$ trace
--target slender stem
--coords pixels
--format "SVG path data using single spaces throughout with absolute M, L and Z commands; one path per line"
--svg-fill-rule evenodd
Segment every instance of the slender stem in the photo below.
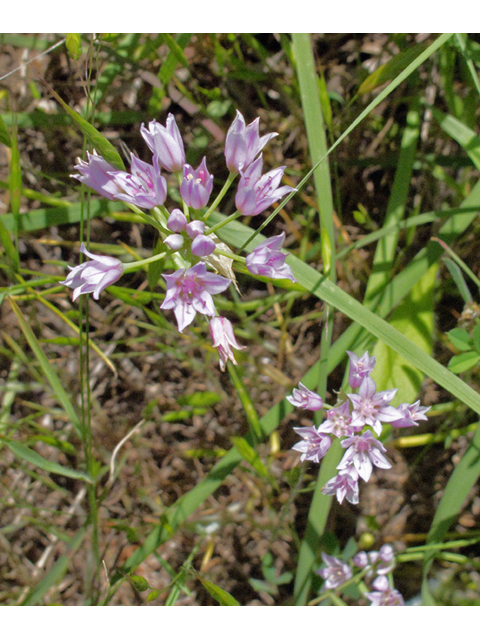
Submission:
M 216 198 L 203 217 L 202 219 L 205 223 L 210 216 L 217 207 L 220 202 L 221 201 L 236 177 L 237 173 L 231 172 L 229 175 L 220 192 Z
M 162 253 L 154 255 L 150 257 L 143 260 L 137 261 L 130 263 L 124 264 L 124 273 L 128 273 L 131 272 L 136 271 L 146 265 L 164 258 L 172 252 L 162 252 Z
M 237 211 L 235 213 L 227 217 L 227 218 L 213 226 L 205 231 L 205 235 L 207 235 L 213 233 L 230 222 L 236 219 L 242 215 L 241 212 Z

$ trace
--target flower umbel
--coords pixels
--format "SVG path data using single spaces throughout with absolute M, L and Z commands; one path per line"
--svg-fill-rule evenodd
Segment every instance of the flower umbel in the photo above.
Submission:
M 101 292 L 108 286 L 115 282 L 122 276 L 124 269 L 123 263 L 119 260 L 110 256 L 96 255 L 86 250 L 84 243 L 82 242 L 80 248 L 80 252 L 88 256 L 91 260 L 76 267 L 69 267 L 70 272 L 65 280 L 60 282 L 73 289 L 73 302 L 82 294 L 93 293 L 94 299 L 98 300 Z

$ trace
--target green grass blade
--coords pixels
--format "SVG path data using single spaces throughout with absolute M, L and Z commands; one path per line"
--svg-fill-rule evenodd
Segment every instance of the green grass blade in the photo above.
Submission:
M 441 543 L 449 529 L 454 522 L 470 490 L 480 476 L 480 428 L 477 426 L 471 444 L 457 465 L 446 486 L 441 500 L 437 508 L 431 527 L 427 536 L 427 542 L 430 544 Z M 435 552 L 425 554 L 424 563 L 424 577 L 422 587 L 422 596 L 425 604 L 434 604 L 433 598 L 428 587 L 428 573 L 432 563 Z
M 196 572 L 196 576 L 203 586 L 214 599 L 216 601 L 222 606 L 240 606 L 240 604 L 233 596 L 223 589 L 205 578 L 200 574 Z
M 76 412 L 57 375 L 50 364 L 41 347 L 30 326 L 24 317 L 16 303 L 11 298 L 7 298 L 17 318 L 20 327 L 27 341 L 44 373 L 55 395 L 64 408 L 77 433 L 82 437 L 82 428 Z
M 444 113 L 435 107 L 431 107 L 433 115 L 439 123 L 443 130 L 461 145 L 472 161 L 476 168 L 480 170 L 480 140 L 476 133 L 452 115 Z
M 67 224 L 75 224 L 80 222 L 81 218 L 81 204 L 74 204 L 63 207 L 45 208 L 33 210 L 22 214 L 18 217 L 18 228 L 20 232 L 30 232 L 48 228 L 52 226 Z M 94 199 L 92 198 L 90 202 L 91 209 L 90 218 L 106 216 L 115 212 L 122 212 L 126 210 L 125 204 L 104 199 Z M 13 214 L 3 214 L 1 219 L 6 230 L 10 233 L 14 233 L 15 229 L 15 220 Z
M 43 81 L 42 81 L 48 90 L 64 109 L 79 129 L 86 137 L 94 149 L 109 163 L 118 170 L 126 170 L 121 157 L 114 147 L 103 134 L 102 134 L 83 117 L 68 105 L 64 101 L 53 88 Z
M 31 449 L 18 442 L 3 437 L 1 440 L 17 457 L 22 459 L 49 473 L 53 473 L 59 475 L 85 481 L 86 482 L 92 484 L 93 480 L 86 473 L 69 468 L 50 461 Z
M 88 530 L 82 527 L 71 540 L 64 554 L 61 556 L 50 570 L 20 604 L 23 606 L 32 606 L 36 604 L 45 596 L 48 591 L 60 583 L 61 579 L 65 574 L 74 555 L 81 545 Z
M 390 281 L 390 274 L 395 258 L 399 232 L 396 228 L 404 216 L 407 198 L 416 154 L 419 135 L 420 119 L 418 104 L 414 104 L 407 116 L 407 123 L 403 134 L 397 168 L 382 228 L 391 232 L 379 239 L 374 256 L 371 274 L 369 278 L 363 302 L 369 306 L 372 300 Z

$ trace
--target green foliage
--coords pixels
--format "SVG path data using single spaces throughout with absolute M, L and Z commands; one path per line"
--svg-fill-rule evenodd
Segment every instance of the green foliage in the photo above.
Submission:
M 72 497 L 70 485 L 83 491 L 81 515 L 73 509 L 75 532 L 59 516 L 54 535 L 66 546 L 16 601 L 24 605 L 44 604 L 64 597 L 56 590 L 79 552 L 85 561 L 83 602 L 109 604 L 125 581 L 148 603 L 179 605 L 183 596 L 193 598 L 191 583 L 197 579 L 208 596 L 224 607 L 244 605 L 221 587 L 214 573 L 220 555 L 208 564 L 224 532 L 243 521 L 271 536 L 253 575 L 244 581 L 263 598 L 305 605 L 318 585 L 312 576 L 322 549 L 338 549 L 330 497 L 320 492 L 344 453 L 335 440 L 317 473 L 314 465 L 292 467 L 285 451 L 292 432 L 282 423 L 293 407 L 281 397 L 297 378 L 335 403 L 337 392 L 344 395 L 345 350 L 372 353 L 382 365 L 374 373 L 378 389 L 398 387 L 396 403 L 416 401 L 427 378 L 454 399 L 432 408 L 430 442 L 449 446 L 459 438 L 452 476 L 440 478 L 443 493 L 425 544 L 407 551 L 401 562 L 423 562 L 423 603 L 432 605 L 439 596 L 430 590 L 435 558 L 463 567 L 476 552 L 464 555 L 444 542 L 480 474 L 478 452 L 480 433 L 471 423 L 480 410 L 477 388 L 480 357 L 480 325 L 470 320 L 447 332 L 437 304 L 449 295 L 475 308 L 466 279 L 478 286 L 476 271 L 468 266 L 477 250 L 475 230 L 469 230 L 480 206 L 480 144 L 474 118 L 479 102 L 480 46 L 466 34 L 432 36 L 421 42 L 404 34 L 387 35 L 383 53 L 397 52 L 366 78 L 360 61 L 342 95 L 329 89 L 329 67 L 320 67 L 309 34 L 281 34 L 275 56 L 259 34 L 98 34 L 83 51 L 81 34 L 68 34 L 64 43 L 77 68 L 85 68 L 86 107 L 81 108 L 53 82 L 47 89 L 66 113 L 47 113 L 38 108 L 0 116 L 0 142 L 10 148 L 9 177 L 1 186 L 8 191 L 8 207 L 0 221 L 0 297 L 13 321 L 13 332 L 0 343 L 1 370 L 6 383 L 0 410 L 2 452 L 44 488 Z M 137 124 L 153 117 L 163 122 L 166 105 L 186 123 L 192 157 L 218 149 L 236 107 L 251 121 L 262 108 L 261 127 L 279 131 L 278 145 L 265 150 L 265 165 L 293 148 L 299 157 L 288 156 L 287 182 L 298 187 L 271 214 L 218 227 L 218 237 L 232 248 L 249 251 L 277 228 L 288 230 L 288 259 L 298 283 L 259 278 L 254 294 L 243 297 L 248 270 L 241 264 L 236 268 L 241 294 L 219 299 L 218 310 L 235 316 L 236 332 L 249 346 L 223 376 L 205 341 L 208 327 L 200 322 L 180 336 L 158 308 L 164 296 L 163 272 L 174 264 L 171 257 L 150 261 L 163 253 L 162 223 L 150 213 L 129 210 L 126 204 L 73 193 L 71 157 L 60 175 L 50 166 L 47 185 L 24 157 L 26 128 L 37 128 L 39 149 L 60 130 L 72 149 L 87 143 L 116 168 L 124 168 L 118 140 L 136 152 Z M 70 255 L 78 256 L 77 228 L 93 250 L 129 261 L 146 259 L 140 272 L 128 268 L 121 285 L 110 286 L 100 302 L 83 298 L 72 307 L 59 283 Z M 135 571 L 153 555 L 171 580 L 165 590 L 154 589 Z M 106 541 L 102 520 L 109 509 L 109 530 L 131 545 L 101 566 Z M 292 556 L 289 570 L 279 570 L 273 544 L 280 534 L 289 540 Z M 3 42 L 46 51 L 50 40 L 4 33 Z M 219 428 L 219 441 L 190 442 L 208 416 Z M 30 256 L 54 248 L 43 272 L 32 271 L 24 258 L 26 242 Z M 437 86 L 432 67 L 442 76 L 434 106 L 418 81 L 419 71 Z M 363 514 L 374 545 L 383 541 L 382 519 Z M 288 515 L 304 500 L 311 501 L 304 531 Z M 81 380 L 75 385 L 61 369 L 68 358 L 80 361 Z M 246 498 L 236 521 L 227 496 L 240 488 Z M 141 435 L 132 428 L 129 402 L 148 425 Z M 208 215 L 211 226 L 224 222 L 232 200 Z M 150 464 L 161 477 L 171 474 L 171 493 L 148 476 Z M 185 488 L 181 473 L 194 467 L 197 479 Z M 237 397 L 236 415 L 225 413 L 222 402 Z M 313 343 L 312 352 L 295 355 L 305 336 Z M 108 464 L 118 454 L 118 473 L 107 481 Z M 444 340 L 455 354 L 448 363 L 437 342 Z M 201 389 L 193 391 L 188 379 L 201 371 Z M 170 539 L 182 557 L 164 558 Z M 359 193 L 349 191 L 349 180 L 370 185 Z M 27 88 L 34 100 L 42 98 L 37 80 Z M 183 388 L 172 409 L 172 384 Z M 178 207 L 178 186 L 171 185 L 169 196 Z M 217 164 L 215 189 L 221 190 L 221 163 Z M 36 512 L 27 523 L 44 531 Z M 138 407 L 136 397 L 148 390 L 148 401 Z M 232 431 L 237 422 L 248 425 L 248 433 Z M 381 190 L 373 183 L 376 170 L 382 173 Z M 206 545 L 199 573 L 192 569 Z M 126 91 L 125 77 L 139 79 L 140 91 L 133 81 Z M 329 603 L 346 604 L 332 592 Z M 256 520 L 260 504 L 267 522 Z M 110 421 L 111 406 L 121 407 Z M 344 558 L 356 552 L 351 543 Z M 368 193 L 371 184 L 379 202 Z M 277 73 L 284 64 L 289 74 Z

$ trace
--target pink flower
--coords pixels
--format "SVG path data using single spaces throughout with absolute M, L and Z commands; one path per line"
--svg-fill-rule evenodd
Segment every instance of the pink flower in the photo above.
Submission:
M 183 170 L 183 179 L 180 188 L 180 194 L 187 206 L 197 210 L 205 207 L 211 194 L 213 187 L 213 177 L 207 170 L 205 156 L 199 166 L 195 171 L 189 164 L 185 164 Z
M 78 158 L 78 164 L 74 166 L 79 172 L 79 174 L 73 174 L 72 177 L 78 180 L 94 190 L 102 196 L 110 200 L 114 200 L 117 195 L 121 193 L 121 189 L 112 176 L 112 172 L 115 173 L 116 169 L 105 160 L 94 150 L 92 155 L 87 151 L 87 160 L 86 162 Z
M 286 399 L 294 406 L 296 406 L 306 410 L 315 411 L 320 410 L 323 406 L 323 401 L 321 397 L 308 389 L 300 382 L 298 389 L 294 389 L 291 396 L 287 396 Z
M 403 403 L 398 406 L 398 411 L 402 413 L 403 417 L 397 420 L 391 422 L 391 426 L 398 428 L 414 426 L 418 425 L 418 421 L 429 420 L 424 414 L 432 407 L 426 407 L 420 406 L 420 401 L 418 400 L 413 404 Z
M 372 585 L 376 591 L 365 594 L 370 601 L 372 606 L 404 606 L 404 600 L 401 594 L 395 589 L 391 587 L 386 576 L 381 575 L 373 581 Z
M 322 560 L 327 566 L 314 572 L 320 575 L 325 581 L 322 589 L 338 589 L 348 580 L 352 577 L 352 568 L 347 564 L 343 563 L 337 558 L 322 552 Z
M 306 427 L 294 428 L 294 431 L 304 439 L 291 448 L 302 453 L 300 459 L 302 462 L 306 460 L 312 461 L 318 463 L 326 454 L 331 445 L 331 440 L 329 436 L 319 432 L 313 425 L 312 427 Z
M 250 216 L 255 216 L 262 212 L 275 202 L 295 189 L 288 186 L 278 187 L 283 176 L 285 168 L 284 166 L 271 171 L 262 176 L 263 159 L 261 154 L 260 157 L 245 170 L 241 172 L 241 177 L 239 181 L 235 202 L 236 207 L 243 215 Z
M 359 387 L 364 379 L 371 374 L 375 365 L 376 359 L 375 357 L 369 357 L 367 350 L 360 359 L 354 352 L 346 351 L 350 359 L 350 366 L 348 380 L 352 389 L 355 389 Z
M 209 329 L 213 344 L 214 347 L 218 349 L 220 369 L 225 372 L 227 360 L 231 360 L 236 365 L 237 363 L 233 354 L 232 347 L 238 350 L 242 350 L 247 348 L 239 345 L 236 340 L 231 323 L 228 319 L 221 317 L 214 317 L 209 323 Z
M 326 483 L 321 492 L 326 495 L 331 495 L 335 494 L 339 503 L 341 504 L 345 498 L 352 504 L 358 504 L 359 500 L 358 473 L 354 467 L 350 465 L 343 470 L 340 470 L 339 473 Z
M 65 285 L 73 289 L 73 302 L 82 294 L 93 293 L 94 299 L 98 300 L 101 292 L 108 286 L 119 279 L 122 276 L 124 269 L 123 263 L 119 260 L 110 256 L 96 255 L 86 250 L 84 243 L 82 242 L 80 248 L 80 252 L 92 259 L 76 267 L 69 267 L 70 272 L 65 280 L 59 283 Z
M 248 167 L 253 161 L 267 143 L 274 137 L 278 135 L 277 133 L 271 133 L 259 138 L 259 117 L 246 127 L 243 115 L 237 110 L 235 118 L 227 133 L 225 145 L 225 156 L 228 169 L 232 172 L 237 172 Z
M 183 167 L 186 160 L 183 142 L 173 114 L 168 114 L 165 127 L 154 120 L 150 122 L 147 129 L 143 123 L 141 126 L 141 134 L 152 152 L 156 156 L 161 167 L 168 171 L 175 172 L 180 171 Z
M 341 443 L 342 448 L 347 449 L 337 469 L 342 470 L 349 468 L 353 465 L 361 478 L 368 482 L 374 466 L 384 469 L 388 469 L 392 466 L 382 453 L 387 451 L 384 446 L 380 441 L 376 439 L 370 431 L 367 431 L 361 435 L 354 436 L 344 439 Z
M 120 171 L 115 171 L 108 173 L 123 192 L 116 194 L 115 199 L 119 199 L 137 206 L 141 208 L 152 208 L 156 206 L 162 205 L 165 201 L 167 193 L 167 184 L 165 179 L 161 174 L 159 165 L 155 156 L 151 165 L 137 158 L 131 153 L 131 173 Z
M 327 410 L 327 419 L 318 427 L 322 432 L 331 433 L 339 438 L 354 435 L 354 430 L 351 426 L 352 417 L 351 416 L 349 403 L 348 400 L 340 405 L 336 406 L 331 409 Z
M 378 436 L 382 431 L 382 422 L 390 423 L 404 417 L 402 413 L 389 405 L 398 390 L 394 389 L 376 393 L 376 386 L 372 378 L 368 376 L 363 379 L 357 394 L 347 394 L 353 404 L 352 419 L 351 426 L 356 431 L 361 431 L 365 425 L 370 425 Z
M 167 227 L 171 232 L 179 233 L 186 230 L 187 223 L 187 219 L 183 212 L 177 208 L 170 213 L 167 223 Z
M 269 238 L 259 244 L 255 248 L 246 258 L 246 264 L 248 271 L 254 275 L 258 275 L 275 279 L 289 279 L 296 282 L 290 266 L 284 263 L 288 255 L 284 253 L 280 250 L 285 239 L 285 231 L 279 235 Z
M 186 270 L 180 269 L 169 275 L 162 274 L 167 283 L 167 292 L 164 300 L 160 308 L 165 309 L 173 309 L 178 323 L 178 329 L 181 333 L 193 320 L 197 312 L 214 317 L 216 312 L 211 294 L 217 294 L 226 290 L 232 281 L 227 278 L 207 272 L 206 265 L 201 262 Z

